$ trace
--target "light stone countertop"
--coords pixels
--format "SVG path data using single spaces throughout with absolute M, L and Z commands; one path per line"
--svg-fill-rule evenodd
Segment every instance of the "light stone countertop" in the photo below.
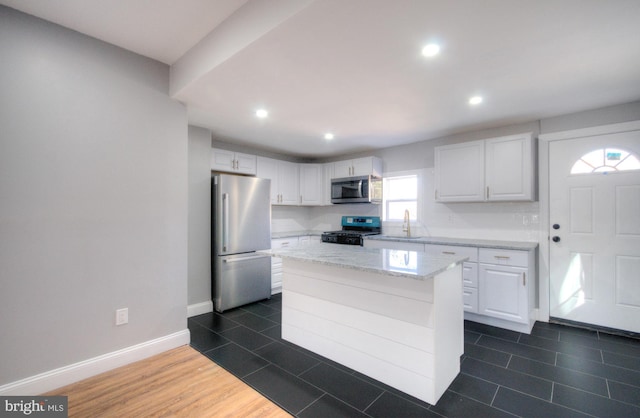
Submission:
M 288 238 L 292 237 L 305 236 L 319 236 L 323 233 L 320 231 L 300 230 L 298 231 L 275 232 L 272 232 L 271 237 L 273 239 Z
M 329 243 L 312 243 L 288 248 L 257 251 L 261 253 L 268 254 L 274 257 L 343 268 L 383 274 L 398 277 L 405 277 L 420 280 L 426 280 L 459 264 L 468 259 L 468 257 L 439 255 L 435 256 L 421 252 L 385 249 L 374 249 L 351 245 L 341 245 Z
M 532 250 L 538 247 L 538 242 L 516 241 L 488 240 L 482 239 L 451 238 L 447 237 L 413 237 L 408 239 L 405 237 L 399 237 L 384 235 L 374 235 L 365 237 L 365 240 L 405 242 L 427 244 L 451 245 L 500 249 L 517 250 Z

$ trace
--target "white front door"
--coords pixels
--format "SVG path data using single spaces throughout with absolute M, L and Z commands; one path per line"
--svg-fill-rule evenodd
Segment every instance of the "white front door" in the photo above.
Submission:
M 640 160 L 640 131 L 630 132 L 551 142 L 549 147 L 550 211 L 550 316 L 568 320 L 636 332 L 640 332 Z

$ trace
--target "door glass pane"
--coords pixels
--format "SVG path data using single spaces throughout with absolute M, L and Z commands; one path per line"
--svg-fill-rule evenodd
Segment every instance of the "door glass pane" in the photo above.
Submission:
M 599 150 L 593 151 L 589 153 L 582 156 L 581 159 L 587 163 L 588 164 L 595 168 L 602 166 L 604 162 L 604 151 L 605 150 L 601 149 Z
M 632 155 L 630 155 L 617 165 L 616 168 L 621 171 L 632 170 L 639 170 L 640 168 L 640 160 L 636 157 Z
M 582 160 L 578 160 L 574 165 L 571 170 L 571 174 L 579 174 L 590 173 L 593 171 L 593 167 Z
M 606 148 L 592 151 L 582 156 L 579 160 L 574 163 L 571 170 L 571 174 L 602 173 L 631 170 L 640 170 L 640 159 L 635 155 L 625 150 L 614 148 Z

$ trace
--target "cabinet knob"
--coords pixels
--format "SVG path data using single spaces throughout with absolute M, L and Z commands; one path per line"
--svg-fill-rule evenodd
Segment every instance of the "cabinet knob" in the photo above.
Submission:
M 557 242 L 556 243 L 561 241 L 561 238 L 558 236 L 553 236 L 552 239 L 553 242 Z
M 556 230 L 560 229 L 560 225 L 558 224 L 553 224 L 552 228 L 555 230 Z

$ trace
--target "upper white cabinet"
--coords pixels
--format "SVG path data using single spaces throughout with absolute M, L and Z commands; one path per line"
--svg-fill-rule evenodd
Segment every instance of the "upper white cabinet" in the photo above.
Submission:
M 323 175 L 322 192 L 323 198 L 322 205 L 332 205 L 331 198 L 331 181 L 334 177 L 334 173 L 335 163 L 324 163 L 323 166 Z
M 323 164 L 299 164 L 299 177 L 300 181 L 299 185 L 300 193 L 300 205 L 319 206 L 323 204 L 325 196 L 324 183 L 324 175 Z
M 231 172 L 234 173 L 256 175 L 257 159 L 255 155 L 247 154 L 213 148 L 212 152 L 211 169 L 215 171 Z
M 382 177 L 382 160 L 377 157 L 365 157 L 356 159 L 334 162 L 334 178 L 339 178 L 356 176 L 373 175 L 378 177 Z
M 475 141 L 459 144 L 437 147 L 434 149 L 435 162 L 435 200 L 441 202 L 459 202 L 480 201 L 484 200 L 484 141 Z
M 531 133 L 522 134 L 438 147 L 435 148 L 435 199 L 439 202 L 472 202 L 495 201 L 529 201 L 534 199 L 534 151 Z
M 271 180 L 271 203 L 279 205 L 297 205 L 299 201 L 299 183 L 298 164 L 264 157 L 257 157 L 257 176 L 261 178 L 266 178 Z
M 531 134 L 524 134 L 486 140 L 485 147 L 486 162 L 485 166 L 486 180 L 486 192 L 487 200 L 495 201 L 534 200 L 534 177 L 533 173 L 534 157 L 533 143 Z

